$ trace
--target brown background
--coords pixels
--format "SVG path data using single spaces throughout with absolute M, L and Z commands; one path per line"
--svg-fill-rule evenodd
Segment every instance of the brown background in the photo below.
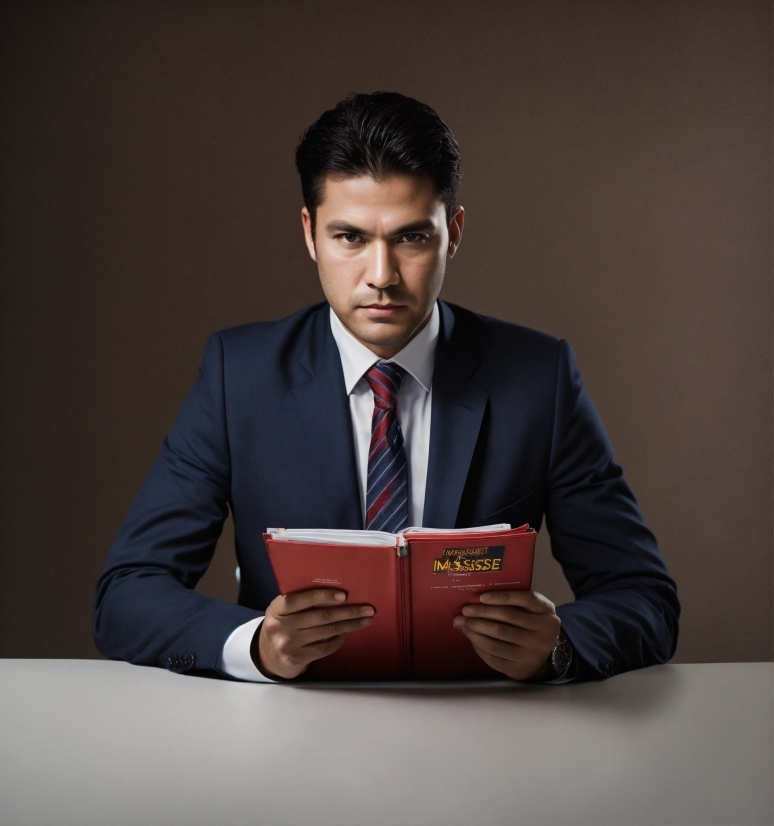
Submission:
M 350 91 L 397 90 L 432 104 L 452 127 L 463 152 L 467 222 L 463 244 L 447 275 L 444 298 L 570 339 L 616 450 L 678 583 L 684 610 L 678 662 L 772 659 L 772 12 L 767 2 L 485 2 L 3 3 L 2 7 L 2 495 L 0 654 L 7 656 L 96 657 L 89 630 L 93 587 L 118 527 L 194 376 L 209 331 L 251 320 L 277 318 L 322 296 L 302 242 L 293 151 L 303 128 Z M 226 533 L 202 589 L 234 599 L 234 556 Z M 543 536 L 535 584 L 558 602 L 569 596 Z

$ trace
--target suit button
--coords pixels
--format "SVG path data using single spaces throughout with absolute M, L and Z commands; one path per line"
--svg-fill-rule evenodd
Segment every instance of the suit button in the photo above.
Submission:
M 170 670 L 176 673 L 182 673 L 191 670 L 195 667 L 196 659 L 195 654 L 189 652 L 181 655 L 170 655 L 166 662 L 166 667 Z

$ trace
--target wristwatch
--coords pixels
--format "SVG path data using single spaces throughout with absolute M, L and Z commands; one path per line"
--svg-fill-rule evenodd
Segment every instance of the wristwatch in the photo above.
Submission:
M 549 681 L 564 676 L 570 667 L 572 660 L 572 646 L 560 631 L 555 647 L 550 658 L 547 671 L 542 677 L 542 681 Z

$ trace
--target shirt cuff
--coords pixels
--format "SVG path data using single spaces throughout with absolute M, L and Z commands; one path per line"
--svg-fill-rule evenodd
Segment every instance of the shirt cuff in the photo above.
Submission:
M 239 680 L 255 682 L 276 683 L 281 681 L 271 679 L 265 675 L 255 666 L 250 653 L 253 638 L 264 618 L 260 616 L 241 625 L 234 629 L 226 641 L 216 665 L 218 671 Z

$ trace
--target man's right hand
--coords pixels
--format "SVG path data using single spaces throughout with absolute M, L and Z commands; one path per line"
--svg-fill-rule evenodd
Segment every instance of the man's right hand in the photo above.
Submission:
M 310 663 L 331 654 L 344 644 L 347 633 L 366 627 L 373 622 L 374 607 L 367 605 L 340 605 L 347 598 L 344 592 L 326 589 L 315 589 L 275 598 L 267 608 L 264 619 L 252 640 L 251 656 L 257 668 L 270 678 L 292 679 L 305 671 Z

